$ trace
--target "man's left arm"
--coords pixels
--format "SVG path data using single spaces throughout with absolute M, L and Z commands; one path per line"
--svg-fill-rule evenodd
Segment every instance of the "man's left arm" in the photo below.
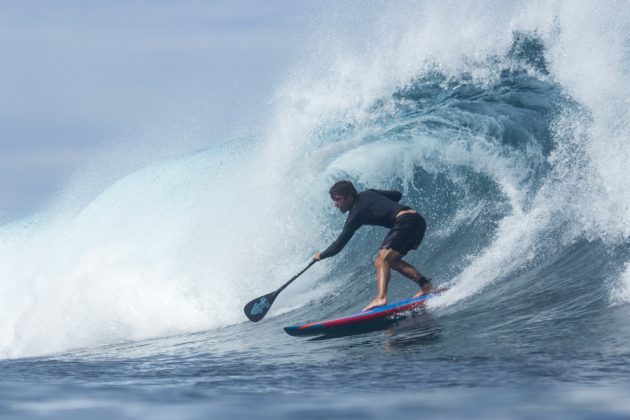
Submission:
M 394 201 L 398 202 L 400 201 L 402 197 L 402 193 L 400 191 L 392 190 L 373 190 L 376 192 L 387 197 L 388 198 Z

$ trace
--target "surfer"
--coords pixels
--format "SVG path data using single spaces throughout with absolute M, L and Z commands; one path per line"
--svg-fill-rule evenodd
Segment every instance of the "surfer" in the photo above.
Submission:
M 426 222 L 420 214 L 411 208 L 399 203 L 403 193 L 396 191 L 389 191 L 371 189 L 358 193 L 351 181 L 338 181 L 331 187 L 329 192 L 335 206 L 342 214 L 349 213 L 342 231 L 337 239 L 323 252 L 318 252 L 313 256 L 314 260 L 318 261 L 335 255 L 341 251 L 351 238 L 358 228 L 364 225 L 376 225 L 386 227 L 390 229 L 389 233 L 385 236 L 375 260 L 377 283 L 377 297 L 365 307 L 363 311 L 386 305 L 387 301 L 387 291 L 390 275 L 390 267 L 420 285 L 420 291 L 413 297 L 418 297 L 429 292 L 432 288 L 430 281 L 416 270 L 413 266 L 402 259 L 409 251 L 417 249 L 423 238 L 426 228 Z

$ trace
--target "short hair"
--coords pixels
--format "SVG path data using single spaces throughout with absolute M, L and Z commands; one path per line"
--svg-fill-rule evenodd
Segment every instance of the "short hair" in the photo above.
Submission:
M 337 182 L 331 187 L 329 191 L 331 198 L 334 198 L 334 195 L 342 195 L 342 196 L 355 198 L 358 194 L 352 182 L 346 180 L 342 180 Z

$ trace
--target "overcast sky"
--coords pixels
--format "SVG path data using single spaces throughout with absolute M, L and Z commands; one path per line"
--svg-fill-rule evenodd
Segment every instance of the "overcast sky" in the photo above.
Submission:
M 148 161 L 213 145 L 232 137 L 252 134 L 268 99 L 289 69 L 308 33 L 312 15 L 322 3 L 290 0 L 258 1 L 254 0 L 198 1 L 130 0 L 86 1 L 82 0 L 20 1 L 0 0 L 0 224 L 41 210 L 79 172 L 99 162 L 112 165 L 129 149 L 137 156 L 145 149 Z

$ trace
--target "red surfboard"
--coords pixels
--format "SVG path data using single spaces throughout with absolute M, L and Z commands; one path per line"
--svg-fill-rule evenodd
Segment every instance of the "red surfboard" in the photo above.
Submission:
M 418 312 L 419 308 L 424 306 L 428 300 L 444 293 L 448 289 L 442 288 L 419 297 L 404 300 L 385 306 L 376 308 L 353 315 L 335 319 L 285 327 L 284 329 L 287 334 L 294 336 L 335 335 L 348 335 L 357 334 L 382 328 L 391 323 L 410 316 Z

